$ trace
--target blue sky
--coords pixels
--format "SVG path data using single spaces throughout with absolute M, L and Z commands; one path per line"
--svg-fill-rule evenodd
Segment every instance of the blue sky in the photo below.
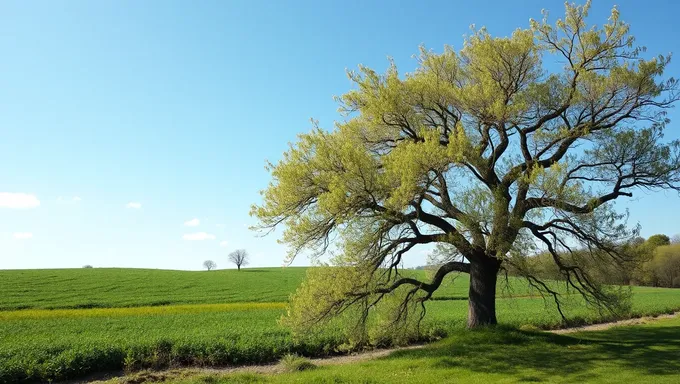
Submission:
M 327 128 L 339 117 L 332 97 L 351 89 L 344 70 L 364 64 L 382 71 L 387 65 L 386 56 L 392 56 L 403 72 L 416 68 L 412 57 L 421 43 L 439 52 L 445 43 L 460 48 L 470 25 L 487 26 L 493 35 L 507 35 L 516 27 L 528 27 L 529 17 L 541 18 L 540 9 L 549 9 L 554 19 L 564 13 L 562 1 L 430 1 L 426 2 L 378 1 L 4 1 L 0 9 L 0 268 L 45 268 L 93 266 L 200 269 L 203 259 L 214 259 L 220 267 L 227 267 L 226 254 L 239 247 L 250 251 L 253 266 L 278 266 L 283 262 L 285 249 L 276 243 L 276 234 L 261 239 L 245 228 L 254 222 L 248 215 L 250 204 L 260 201 L 258 192 L 269 183 L 264 160 L 276 161 L 298 133 L 310 130 L 309 118 L 316 118 Z M 639 43 L 648 47 L 649 55 L 680 51 L 679 5 L 672 1 L 618 1 L 623 19 L 630 23 Z M 638 192 L 633 200 L 618 205 L 630 209 L 632 223 L 641 223 L 644 235 L 680 233 L 680 198 L 672 192 L 650 194 Z M 595 23 L 605 22 L 613 2 L 595 1 L 590 20 Z M 679 138 L 680 121 L 670 124 L 667 138 Z M 423 264 L 424 253 L 416 253 L 406 265 Z M 668 75 L 680 76 L 678 60 L 669 67 Z M 304 257 L 294 264 L 306 265 Z

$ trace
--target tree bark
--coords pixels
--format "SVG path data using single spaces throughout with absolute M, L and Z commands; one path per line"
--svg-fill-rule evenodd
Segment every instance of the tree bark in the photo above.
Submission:
M 240 267 L 242 266 L 238 265 L 237 266 L 237 270 L 240 271 Z
M 497 324 L 495 305 L 497 275 L 500 268 L 500 263 L 495 259 L 485 257 L 470 263 L 470 278 L 469 295 L 468 328 L 475 328 L 481 326 Z

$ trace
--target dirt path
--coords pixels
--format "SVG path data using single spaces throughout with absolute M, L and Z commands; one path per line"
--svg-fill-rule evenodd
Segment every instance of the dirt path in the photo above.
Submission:
M 411 346 L 401 347 L 386 349 L 380 349 L 346 355 L 323 358 L 317 358 L 309 359 L 311 363 L 317 366 L 329 366 L 347 364 L 361 362 L 385 357 L 396 351 L 420 349 L 426 345 L 413 345 Z M 285 370 L 278 364 L 269 364 L 271 365 L 248 366 L 220 369 L 202 369 L 205 373 L 215 372 L 224 373 L 241 372 L 264 373 L 280 373 Z
M 275 374 L 285 372 L 285 368 L 276 363 L 263 365 L 253 365 L 223 368 L 185 368 L 171 369 L 163 371 L 144 371 L 125 376 L 122 372 L 111 373 L 93 376 L 80 380 L 69 381 L 62 384 L 101 383 L 136 384 L 150 382 L 161 382 L 173 378 L 205 374 L 222 374 L 242 373 Z M 308 359 L 316 366 L 329 366 L 356 363 L 376 359 L 387 356 L 396 351 L 407 350 L 422 349 L 425 345 L 414 345 L 410 346 L 387 349 L 378 349 L 359 353 L 323 358 Z
M 665 314 L 654 317 L 649 316 L 647 317 L 634 318 L 612 322 L 596 324 L 586 326 L 560 329 L 548 331 L 557 334 L 566 334 L 584 331 L 596 331 L 605 330 L 613 327 L 645 324 L 651 321 L 674 318 L 680 316 L 680 312 L 676 312 L 672 314 Z
M 275 363 L 264 365 L 255 365 L 224 368 L 184 368 L 161 371 L 145 371 L 126 376 L 121 373 L 117 373 L 76 381 L 69 382 L 70 384 L 91 383 L 103 383 L 105 379 L 109 383 L 134 384 L 164 381 L 171 378 L 204 374 L 216 374 L 247 373 L 270 374 L 282 373 L 286 370 L 280 365 Z M 387 356 L 396 351 L 419 349 L 426 345 L 414 345 L 412 346 L 375 350 L 359 353 L 323 358 L 309 359 L 315 366 L 329 366 L 363 362 Z M 672 314 L 667 314 L 654 317 L 644 317 L 591 325 L 547 331 L 556 334 L 567 334 L 576 332 L 605 330 L 613 327 L 644 324 L 661 319 L 667 319 L 680 316 L 680 311 Z

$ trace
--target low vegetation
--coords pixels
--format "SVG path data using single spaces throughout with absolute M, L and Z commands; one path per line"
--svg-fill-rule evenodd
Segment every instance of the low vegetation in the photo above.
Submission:
M 282 358 L 279 364 L 282 366 L 285 371 L 290 372 L 304 371 L 316 368 L 316 366 L 309 359 L 299 356 L 295 354 L 285 354 Z
M 194 272 L 104 269 L 0 272 L 0 281 L 6 282 L 9 276 L 20 284 L 3 284 L 0 290 L 0 302 L 5 308 L 14 306 L 19 294 L 30 309 L 0 311 L 0 382 L 64 380 L 102 371 L 153 369 L 184 366 L 227 366 L 276 362 L 289 353 L 309 357 L 342 353 L 352 347 L 342 323 L 305 338 L 296 337 L 278 321 L 285 312 L 285 300 L 304 276 L 305 268 L 272 269 L 257 270 Z M 510 278 L 506 288 L 499 288 L 498 310 L 505 326 L 521 327 L 529 325 L 545 329 L 561 327 L 564 323 L 550 302 L 533 292 L 520 280 Z M 421 340 L 435 340 L 456 333 L 465 327 L 467 308 L 465 296 L 470 284 L 465 274 L 454 279 L 448 279 L 435 300 L 427 304 L 427 316 L 422 325 Z M 672 312 L 680 309 L 680 291 L 636 286 L 633 291 L 631 316 Z M 567 313 L 570 324 L 584 324 L 607 320 L 600 313 L 583 305 L 580 295 L 565 295 L 571 304 Z M 159 295 L 160 286 L 172 305 L 149 306 Z M 379 334 L 373 334 L 372 343 L 382 346 L 392 345 Z M 95 308 L 83 308 L 96 297 L 100 298 Z M 41 279 L 46 279 L 53 287 L 49 290 Z
M 309 371 L 269 375 L 247 373 L 233 374 L 168 374 L 162 379 L 174 383 L 424 383 L 454 382 L 459 383 L 521 383 L 534 382 L 557 383 L 651 383 L 668 384 L 680 382 L 680 319 L 676 318 L 639 326 L 617 327 L 602 331 L 593 331 L 562 335 L 522 331 L 504 327 L 458 332 L 450 337 L 421 349 L 399 351 L 385 358 L 354 364 L 325 366 Z M 144 382 L 144 376 L 140 376 L 136 382 Z M 119 380 L 112 380 L 111 384 L 119 383 Z

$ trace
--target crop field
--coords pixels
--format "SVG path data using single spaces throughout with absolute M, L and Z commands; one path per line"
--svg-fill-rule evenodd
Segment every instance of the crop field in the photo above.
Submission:
M 0 271 L 0 310 L 35 308 L 53 309 L 58 308 L 75 308 L 149 306 L 177 304 L 231 303 L 236 302 L 282 302 L 287 300 L 288 296 L 299 284 L 305 276 L 305 268 L 284 268 L 244 269 L 240 274 L 233 270 L 201 271 L 179 271 L 165 270 L 91 268 L 87 269 L 37 270 L 16 270 Z
M 104 269 L 33 271 L 0 271 L 0 320 L 0 383 L 28 380 L 58 380 L 81 377 L 94 372 L 177 366 L 220 366 L 271 362 L 290 352 L 308 356 L 331 354 L 345 341 L 341 333 L 331 331 L 303 342 L 295 340 L 277 321 L 285 311 L 285 301 L 304 276 L 304 268 L 274 268 L 258 270 L 194 272 Z M 537 296 L 520 281 L 511 279 L 508 292 L 503 292 L 497 301 L 499 321 L 503 324 L 518 327 L 529 325 L 541 328 L 555 328 L 561 326 L 561 319 L 549 301 Z M 467 311 L 466 295 L 468 282 L 463 275 L 449 283 L 427 307 L 428 311 L 424 326 L 428 334 L 442 336 L 463 328 Z M 668 313 L 680 309 L 680 291 L 670 289 L 634 288 L 632 315 Z M 600 314 L 585 307 L 575 295 L 567 313 L 573 323 L 590 323 L 604 320 Z
M 182 304 L 201 304 L 250 302 L 286 302 L 289 296 L 304 279 L 307 268 L 301 267 L 245 269 L 240 272 L 234 270 L 198 271 L 186 271 L 108 268 L 45 270 L 12 270 L 0 271 L 0 310 L 27 309 L 61 309 L 151 306 Z M 467 299 L 468 281 L 464 275 L 450 281 L 434 295 L 441 299 L 458 298 Z M 529 295 L 533 292 L 524 284 L 511 279 L 510 284 L 501 284 L 500 291 L 505 295 Z M 426 271 L 414 271 L 420 278 L 426 278 Z

